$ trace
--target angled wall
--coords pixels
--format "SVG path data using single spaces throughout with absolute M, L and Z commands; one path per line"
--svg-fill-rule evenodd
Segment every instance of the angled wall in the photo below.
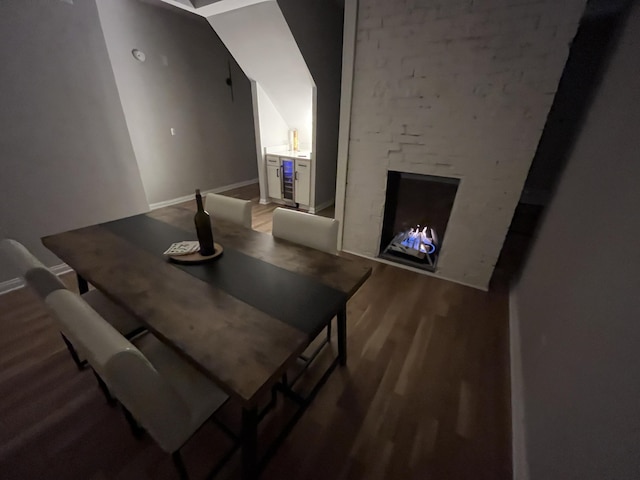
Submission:
M 253 145 L 254 132 L 250 83 L 220 40 L 202 17 L 181 13 L 131 0 L 97 0 L 98 10 L 129 131 L 149 203 L 153 204 L 192 194 L 196 187 L 205 190 L 254 180 L 258 176 Z M 135 60 L 131 52 L 135 48 L 144 52 L 147 59 L 142 63 Z M 233 93 L 226 83 L 230 71 L 233 82 Z
M 265 148 L 288 144 L 288 130 L 295 128 L 299 131 L 299 145 L 302 150 L 315 150 L 314 126 L 314 83 L 303 57 L 277 3 L 273 0 L 261 2 L 210 16 L 207 19 L 245 73 L 256 85 L 254 111 L 260 131 L 256 136 L 258 170 L 261 189 L 261 202 L 267 202 L 266 171 L 263 154 Z M 316 180 L 317 163 L 314 159 L 312 165 L 311 190 L 312 194 L 311 207 L 315 206 L 314 195 Z
M 175 0 L 162 0 L 163 2 L 206 18 L 246 75 L 256 86 L 253 90 L 253 100 L 254 123 L 259 129 L 266 128 L 270 131 L 266 134 L 256 131 L 255 140 L 256 152 L 261 190 L 261 201 L 266 203 L 266 171 L 263 154 L 265 148 L 281 146 L 288 143 L 288 130 L 298 129 L 300 150 L 312 150 L 311 195 L 311 209 L 315 207 L 316 172 L 318 163 L 315 159 L 316 141 L 316 86 L 294 37 L 276 0 L 222 0 L 215 2 L 189 2 L 191 6 Z M 325 196 L 333 188 L 323 181 L 321 190 Z M 286 142 L 271 143 L 270 138 L 283 138 Z M 275 129 L 281 129 L 280 133 L 274 135 Z M 275 111 L 277 115 L 270 115 Z
M 518 320 L 524 391 L 524 425 L 526 433 L 526 452 L 531 480 L 562 480 L 571 478 L 589 480 L 638 478 L 640 470 L 640 418 L 638 406 L 640 395 L 640 298 L 638 294 L 640 217 L 636 211 L 640 201 L 638 182 L 640 175 L 638 126 L 640 122 L 640 6 L 636 1 L 578 136 L 515 291 L 515 312 Z
M 301 149 L 311 149 L 312 139 L 312 88 L 314 84 L 304 59 L 276 2 L 269 1 L 211 16 L 206 18 L 248 77 L 258 82 L 289 127 L 299 129 Z
M 148 207 L 100 25 L 95 2 L 33 2 L 12 1 L 0 3 L 0 55 L 4 71 L 0 78 L 0 88 L 3 93 L 3 105 L 0 111 L 0 149 L 2 202 L 0 206 L 0 237 L 12 237 L 23 243 L 49 266 L 62 263 L 40 244 L 41 236 L 147 211 Z M 0 282 L 14 278 L 17 274 L 0 263 Z
M 316 208 L 332 203 L 335 197 L 341 88 L 342 60 L 342 48 L 344 9 L 337 0 L 278 0 L 278 3 L 316 84 L 317 96 L 315 160 L 317 165 L 315 190 Z

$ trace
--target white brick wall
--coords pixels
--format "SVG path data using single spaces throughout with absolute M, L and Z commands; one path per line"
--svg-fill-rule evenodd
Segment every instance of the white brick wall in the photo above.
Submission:
M 378 253 L 384 207 L 387 169 L 461 178 L 438 266 L 437 275 L 481 288 L 488 285 L 550 108 L 586 0 L 360 0 L 357 37 L 343 241 L 344 250 L 375 257 Z

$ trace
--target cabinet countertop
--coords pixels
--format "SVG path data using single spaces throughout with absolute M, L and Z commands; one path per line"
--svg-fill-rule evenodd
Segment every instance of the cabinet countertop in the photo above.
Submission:
M 290 151 L 267 151 L 265 155 L 277 155 L 277 156 L 294 158 L 298 159 L 311 160 L 311 151 L 296 151 L 298 152 Z

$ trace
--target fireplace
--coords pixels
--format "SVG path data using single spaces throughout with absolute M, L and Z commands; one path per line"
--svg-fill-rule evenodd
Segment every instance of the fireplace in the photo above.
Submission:
M 429 271 L 435 271 L 439 254 L 444 240 L 445 232 L 459 183 L 459 179 L 427 175 L 422 175 L 393 171 L 388 171 L 386 196 L 379 257 L 395 262 Z

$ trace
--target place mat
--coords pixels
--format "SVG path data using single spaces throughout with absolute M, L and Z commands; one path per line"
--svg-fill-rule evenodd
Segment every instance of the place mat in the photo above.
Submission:
M 166 251 L 164 255 L 171 259 L 172 262 L 179 264 L 183 264 L 190 265 L 208 262 L 217 259 L 223 253 L 224 249 L 218 242 L 214 242 L 214 253 L 210 255 L 202 256 L 199 251 L 188 254 L 174 255 L 166 255 Z
M 211 284 L 245 303 L 310 335 L 316 335 L 345 304 L 347 299 L 347 294 L 326 285 L 308 276 L 286 270 L 224 245 L 224 254 L 216 261 L 203 264 L 189 265 L 172 264 L 175 268 L 179 268 L 193 276 Z M 196 239 L 195 232 L 189 232 L 142 214 L 102 224 L 102 226 L 135 246 L 164 259 L 163 252 L 174 242 Z

